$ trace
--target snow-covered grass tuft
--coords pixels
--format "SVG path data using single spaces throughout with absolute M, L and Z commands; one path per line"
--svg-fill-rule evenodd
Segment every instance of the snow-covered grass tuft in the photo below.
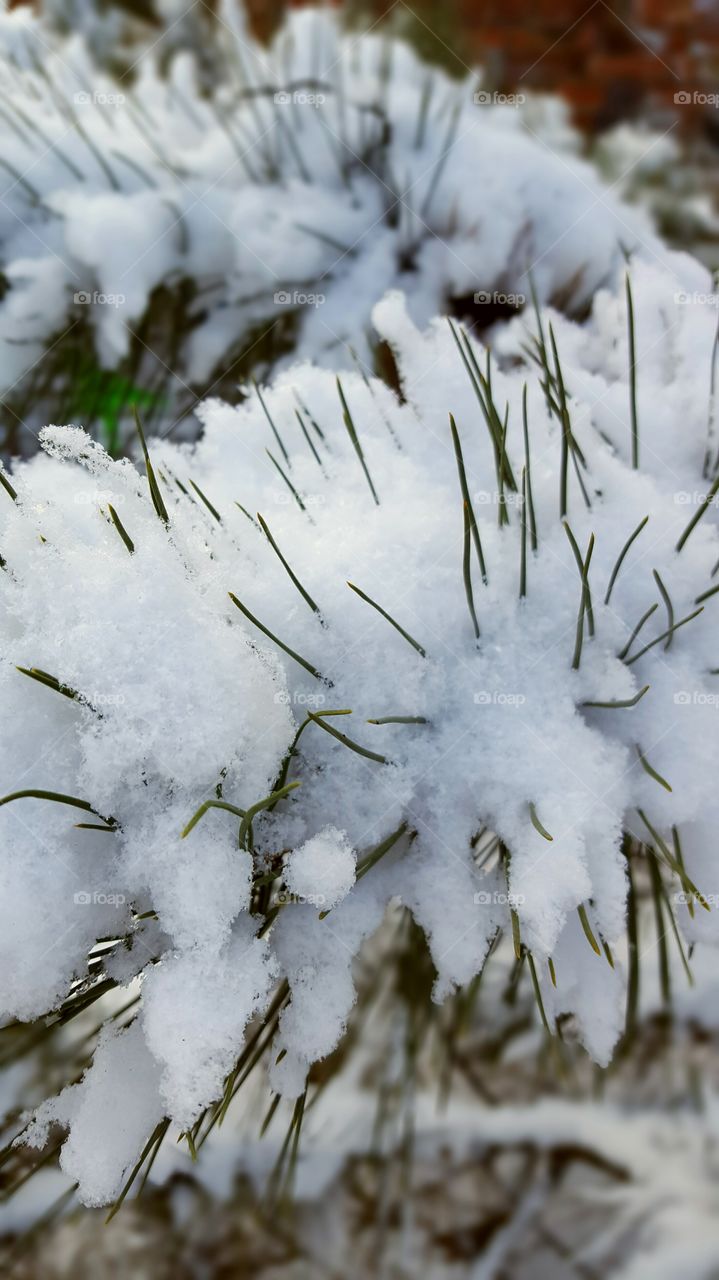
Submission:
M 65 38 L 21 10 L 0 21 L 0 238 L 4 292 L 0 305 L 0 386 L 12 408 L 10 452 L 27 452 L 50 414 L 87 424 L 114 453 L 123 448 L 135 404 L 149 426 L 178 427 L 199 393 L 233 395 L 238 378 L 289 353 L 341 367 L 368 356 L 372 306 L 393 286 L 405 291 L 414 322 L 424 326 L 437 313 L 474 314 L 480 324 L 524 306 L 530 291 L 530 266 L 539 297 L 575 314 L 587 305 L 598 285 L 622 278 L 622 248 L 676 270 L 645 215 L 622 204 L 576 154 L 576 136 L 565 139 L 535 101 L 508 106 L 480 90 L 477 75 L 457 81 L 423 63 L 407 45 L 378 34 L 345 35 L 327 10 L 292 12 L 268 49 L 239 26 L 235 5 L 226 5 L 213 30 L 215 73 L 208 85 L 202 56 L 158 40 L 114 79 L 96 60 L 81 30 Z M 683 281 L 678 270 L 676 288 L 702 288 Z
M 706 389 L 678 385 L 667 366 L 667 344 L 683 344 L 704 318 L 687 307 L 652 346 L 644 329 L 647 294 L 670 310 L 665 275 L 632 263 L 630 288 L 598 296 L 593 317 L 581 328 L 547 309 L 503 332 L 499 364 L 459 326 L 440 320 L 421 333 L 397 293 L 374 308 L 375 329 L 394 354 L 403 399 L 376 380 L 299 363 L 236 409 L 212 400 L 200 411 L 205 433 L 195 447 L 141 440 L 141 462 L 114 461 L 78 427 L 48 426 L 42 455 L 4 475 L 0 503 L 2 699 L 0 997 L 5 1019 L 37 1020 L 42 1042 L 112 989 L 126 1016 L 106 1023 L 85 1074 L 27 1120 L 24 1140 L 41 1148 L 56 1123 L 70 1130 L 60 1161 L 86 1203 L 112 1203 L 154 1158 L 166 1134 L 179 1130 L 195 1153 L 260 1060 L 269 1059 L 269 1089 L 295 1103 L 274 1185 L 284 1187 L 296 1159 L 311 1067 L 340 1043 L 355 999 L 353 961 L 393 904 L 402 903 L 430 944 L 435 1002 L 473 983 L 500 935 L 513 941 L 518 971 L 526 965 L 547 1032 L 572 1024 L 592 1058 L 605 1065 L 636 1015 L 640 977 L 637 900 L 645 892 L 654 904 L 664 997 L 689 967 L 688 947 L 716 940 L 717 686 L 715 482 L 700 480 L 707 444 Z

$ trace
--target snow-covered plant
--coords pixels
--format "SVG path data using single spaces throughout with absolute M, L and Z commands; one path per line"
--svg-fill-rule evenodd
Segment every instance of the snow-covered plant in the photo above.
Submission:
M 703 484 L 712 339 L 704 306 L 675 303 L 672 278 L 637 261 L 617 292 L 600 292 L 583 327 L 548 309 L 504 329 L 499 363 L 457 326 L 441 319 L 421 334 L 396 293 L 374 308 L 374 326 L 396 358 L 402 398 L 375 379 L 298 364 L 238 409 L 210 401 L 200 410 L 205 432 L 197 446 L 152 443 L 140 468 L 111 458 L 78 427 L 47 427 L 43 454 L 1 477 L 2 690 L 0 1003 L 13 1038 L 33 1021 L 29 1045 L 49 1042 L 111 990 L 116 1002 L 97 1039 L 84 1040 L 75 1082 L 18 1125 L 22 1142 L 43 1148 L 52 1124 L 70 1130 L 60 1160 L 86 1204 L 110 1203 L 153 1157 L 169 1130 L 179 1128 L 193 1151 L 213 1129 L 259 1059 L 269 1058 L 269 1090 L 294 1104 L 283 1160 L 296 1153 L 311 1067 L 338 1046 L 354 1001 L 353 958 L 399 902 L 429 941 L 436 1003 L 475 982 L 500 934 L 510 940 L 548 1032 L 570 1023 L 594 1060 L 605 1065 L 636 1012 L 641 949 L 657 949 L 666 982 L 675 958 L 716 937 L 716 581 L 715 470 Z M 661 928 L 650 942 L 638 935 L 638 900 L 647 891 Z M 672 268 L 688 288 L 707 285 L 698 266 L 676 256 Z M 678 375 L 689 348 L 695 372 L 690 385 Z
M 8 14 L 0 25 L 0 174 L 0 264 L 5 293 L 0 304 L 0 390 L 10 407 L 8 451 L 28 451 L 34 433 L 54 415 L 96 428 L 112 452 L 124 443 L 133 405 L 168 432 L 194 403 L 197 392 L 230 396 L 252 367 L 287 353 L 351 368 L 353 352 L 367 359 L 371 308 L 391 286 L 404 290 L 414 322 L 424 326 L 435 314 L 473 315 L 482 326 L 523 306 L 530 294 L 530 267 L 538 297 L 570 312 L 581 313 L 600 284 L 620 279 L 624 250 L 665 262 L 666 256 L 645 215 L 622 205 L 576 154 L 576 136 L 545 102 L 499 101 L 474 76 L 457 81 L 423 63 L 404 43 L 378 34 L 345 35 L 327 10 L 293 12 L 268 49 L 251 40 L 234 5 L 227 5 L 213 27 L 215 75 L 210 82 L 200 54 L 181 49 L 170 57 L 166 38 L 155 39 L 117 78 L 99 68 L 80 32 L 61 41 L 40 19 Z

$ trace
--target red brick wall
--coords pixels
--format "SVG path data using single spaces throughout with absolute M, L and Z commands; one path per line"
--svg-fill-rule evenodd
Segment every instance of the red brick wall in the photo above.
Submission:
M 473 56 L 486 61 L 487 52 L 504 89 L 517 89 L 521 84 L 536 90 L 560 91 L 571 101 L 577 121 L 590 127 L 600 127 L 644 108 L 655 114 L 672 114 L 676 110 L 674 97 L 677 92 L 716 92 L 719 88 L 719 0 L 606 0 L 505 0 L 458 0 L 458 8 Z
M 426 41 L 426 27 L 438 27 L 437 50 L 451 63 L 446 44 L 467 64 L 488 66 L 497 89 L 519 92 L 522 88 L 561 93 L 571 101 L 575 122 L 591 129 L 601 128 L 642 111 L 670 123 L 677 113 L 673 95 L 679 92 L 719 92 L 719 0 L 474 0 L 408 0 L 407 8 L 390 0 L 337 0 L 338 8 L 346 8 L 356 15 L 358 7 L 378 18 L 389 10 L 392 21 L 408 22 L 414 10 Z M 711 113 L 711 127 L 719 130 L 719 109 L 696 106 L 680 110 L 681 124 L 689 129 Z M 245 0 L 260 20 L 283 6 L 282 0 Z M 301 4 L 309 0 L 289 0 Z

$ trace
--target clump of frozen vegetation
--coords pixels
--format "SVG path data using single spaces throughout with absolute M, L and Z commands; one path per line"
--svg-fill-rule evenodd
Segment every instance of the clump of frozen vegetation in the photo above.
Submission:
M 499 101 L 472 76 L 458 81 L 424 64 L 407 45 L 379 34 L 344 35 L 329 11 L 292 12 L 268 49 L 251 39 L 237 6 L 227 2 L 198 52 L 172 46 L 183 27 L 173 20 L 169 37 L 150 41 L 125 70 L 112 77 L 93 52 L 93 26 L 64 38 L 22 9 L 0 21 L 0 175 L 0 255 L 6 288 L 0 306 L 0 388 L 12 405 L 13 452 L 27 452 L 34 432 L 56 415 L 97 427 L 112 452 L 119 448 L 132 403 L 167 431 L 194 401 L 195 392 L 222 386 L 228 395 L 252 363 L 292 352 L 344 368 L 366 354 L 372 306 L 393 286 L 404 290 L 412 318 L 420 325 L 447 311 L 490 318 L 494 306 L 512 312 L 529 296 L 530 266 L 538 296 L 571 313 L 586 307 L 598 285 L 621 278 L 622 249 L 667 261 L 646 215 L 620 203 L 576 154 L 577 136 L 549 101 Z
M 70 1131 L 60 1159 L 87 1204 L 109 1203 L 173 1128 L 195 1149 L 219 1120 L 256 1061 L 270 1050 L 270 1090 L 295 1102 L 288 1151 L 296 1151 L 310 1068 L 340 1043 L 355 996 L 352 962 L 393 904 L 402 903 L 429 942 L 437 1003 L 474 981 L 501 934 L 530 973 L 540 1016 L 550 1033 L 567 1015 L 594 1061 L 605 1065 L 636 1011 L 639 976 L 636 901 L 646 883 L 660 922 L 662 968 L 687 961 L 687 946 L 716 940 L 716 592 L 716 440 L 706 432 L 715 314 L 703 303 L 676 303 L 675 279 L 690 291 L 709 287 L 699 265 L 674 255 L 670 274 L 635 261 L 616 291 L 600 291 L 583 327 L 546 308 L 505 327 L 495 360 L 459 326 L 439 319 L 422 333 L 395 292 L 374 309 L 375 330 L 393 351 L 403 398 L 375 379 L 298 363 L 236 409 L 212 400 L 200 411 L 205 434 L 195 446 L 153 442 L 142 464 L 113 460 L 78 427 L 48 426 L 42 455 L 1 477 L 2 703 L 0 1002 L 5 1019 L 36 1020 L 51 1009 L 41 1039 L 112 987 L 133 1020 L 104 1026 L 87 1073 L 29 1117 L 21 1139 L 42 1148 L 54 1124 Z

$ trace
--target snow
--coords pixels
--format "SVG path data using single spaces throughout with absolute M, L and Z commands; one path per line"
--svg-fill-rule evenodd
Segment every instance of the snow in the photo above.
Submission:
M 146 1046 L 139 1024 L 135 1024 L 119 1034 L 108 1027 L 103 1031 L 94 1054 L 93 1065 L 80 1084 L 66 1088 L 58 1097 L 40 1108 L 34 1125 L 24 1139 L 29 1145 L 44 1146 L 49 1123 L 70 1124 L 71 1133 L 62 1150 L 61 1171 L 81 1184 L 84 1203 L 101 1206 L 117 1197 L 142 1148 L 162 1115 L 158 1087 L 159 1067 Z
M 291 1098 L 301 1094 L 309 1067 L 337 1046 L 355 999 L 351 962 L 393 901 L 408 905 L 429 937 L 439 1001 L 479 971 L 498 927 L 509 932 L 511 908 L 535 961 L 547 1016 L 572 1012 L 591 1056 L 608 1063 L 623 1022 L 624 831 L 648 840 L 640 810 L 669 843 L 673 825 L 682 833 L 687 874 L 710 896 L 717 811 L 713 599 L 663 647 L 639 648 L 667 630 L 655 569 L 680 621 L 711 582 L 718 540 L 711 506 L 678 553 L 676 546 L 696 507 L 675 494 L 699 491 L 707 420 L 684 387 L 684 434 L 672 441 L 646 385 L 639 407 L 641 468 L 630 467 L 630 396 L 617 396 L 610 432 L 598 420 L 596 396 L 614 384 L 595 335 L 612 297 L 603 294 L 584 328 L 545 312 L 555 326 L 576 440 L 586 461 L 587 506 L 570 471 L 567 518 L 582 555 L 595 538 L 589 578 L 595 635 L 585 629 L 579 666 L 573 666 L 581 582 L 559 511 L 560 432 L 532 368 L 513 359 L 491 368 L 494 402 L 508 406 L 506 457 L 518 477 L 524 464 L 521 397 L 526 382 L 537 552 L 527 551 L 527 594 L 520 598 L 521 508 L 512 492 L 503 527 L 490 437 L 447 322 L 417 330 L 399 294 L 374 308 L 376 330 L 393 348 L 405 399 L 353 372 L 341 386 L 368 474 L 346 429 L 334 373 L 299 363 L 261 391 L 302 510 L 265 453 L 280 448 L 254 391 L 239 409 L 208 401 L 201 413 L 205 433 L 194 447 L 153 442 L 150 455 L 169 521 L 157 517 L 142 470 L 111 459 L 76 427 L 47 428 L 44 455 L 14 469 L 17 503 L 0 494 L 0 545 L 3 555 L 2 691 L 8 722 L 2 765 L 7 792 L 38 787 L 85 799 L 116 831 L 75 830 L 75 810 L 30 797 L 3 806 L 3 1008 L 26 1018 L 56 1004 L 98 935 L 129 936 L 117 980 L 142 977 L 142 1010 L 131 1032 L 105 1040 L 71 1107 L 58 1104 L 72 1136 L 64 1159 L 89 1203 L 112 1197 L 131 1157 L 163 1114 L 185 1130 L 220 1093 L 250 1019 L 284 977 L 291 997 L 281 1010 L 271 1086 Z M 125 1136 L 114 1136 L 119 1174 L 93 1163 L 85 1145 L 111 1073 L 122 1076 L 126 1045 L 149 1094 Z M 462 580 L 462 505 L 447 411 L 455 416 L 486 565 L 488 584 L 471 565 L 480 637 L 475 640 Z M 302 784 L 256 817 L 238 849 L 237 817 L 216 807 L 189 822 L 206 800 L 247 808 L 269 794 L 280 776 Z M 715 941 L 714 915 L 678 904 L 680 927 Z M 481 828 L 499 836 L 511 857 L 477 861 L 472 839 Z M 41 668 L 84 696 L 75 702 L 19 673 L 16 666 Z M 646 515 L 649 520 L 627 553 L 607 604 L 603 603 L 613 568 L 625 541 Z M 576 912 L 582 907 L 594 936 L 612 948 L 616 967 L 592 950 Z M 659 604 L 625 660 L 617 658 L 643 611 Z M 659 286 L 651 267 L 632 277 L 637 301 Z M 376 845 L 395 836 L 387 853 L 358 879 L 355 872 Z M 237 608 L 228 592 L 307 665 L 302 665 Z M 107 515 L 111 502 L 135 548 L 131 554 Z M 647 691 L 629 710 L 584 705 L 632 698 Z M 349 581 L 387 612 L 404 633 L 346 585 Z M 643 768 L 636 748 L 673 789 L 669 792 Z M 262 516 L 275 546 L 236 504 Z M 257 888 L 270 871 L 269 899 L 258 909 Z M 516 322 L 505 335 L 507 349 L 520 350 Z M 286 776 L 280 767 L 303 724 Z M 296 422 L 298 403 L 315 452 Z M 304 598 L 279 559 L 278 550 L 302 586 Z M 12 923 L 35 919 L 30 935 Z
M 11 287 L 0 305 L 0 384 L 11 389 L 62 327 L 86 319 L 102 365 L 121 362 L 158 286 L 189 279 L 203 294 L 172 370 L 181 380 L 205 380 L 255 324 L 295 313 L 296 349 L 260 393 L 243 386 L 240 407 L 209 399 L 197 411 L 203 434 L 194 446 L 150 441 L 154 495 L 141 462 L 114 461 L 76 425 L 44 426 L 41 455 L 12 469 L 17 499 L 0 489 L 0 691 L 7 729 L 0 746 L 0 1007 L 3 1018 L 39 1018 L 74 990 L 97 938 L 110 938 L 107 970 L 123 991 L 140 986 L 140 1010 L 129 1028 L 105 1028 L 83 1080 L 40 1105 L 27 1138 L 41 1146 L 53 1122 L 69 1130 L 61 1163 L 87 1205 L 113 1201 L 155 1127 L 164 1117 L 186 1132 L 221 1095 L 249 1026 L 285 982 L 269 1084 L 289 1102 L 302 1096 L 311 1066 L 337 1048 L 355 1003 L 354 962 L 393 905 L 407 906 L 428 937 L 440 1002 L 479 973 L 499 929 L 531 951 L 548 1020 L 570 1013 L 594 1061 L 608 1064 L 624 1024 L 627 836 L 672 847 L 679 831 L 687 874 L 673 886 L 680 930 L 701 947 L 717 942 L 715 914 L 676 896 L 716 898 L 716 595 L 663 643 L 670 619 L 685 620 L 715 581 L 718 551 L 715 500 L 704 509 L 718 450 L 709 402 L 717 310 L 710 277 L 699 263 L 662 245 L 644 215 L 621 204 L 581 159 L 561 113 L 529 103 L 526 112 L 473 102 L 474 82 L 453 83 L 395 42 L 389 79 L 380 38 L 343 36 L 329 13 L 293 12 L 270 51 L 246 49 L 249 84 L 314 81 L 318 62 L 331 80 L 320 100 L 229 99 L 226 79 L 203 95 L 201 70 L 187 50 L 172 55 L 166 79 L 148 53 L 119 103 L 114 79 L 99 77 L 80 35 L 60 42 L 41 75 L 29 53 L 38 30 L 27 16 L 2 20 L 0 83 L 16 114 L 0 145 L 10 175 L 32 146 L 31 190 L 10 176 L 0 212 L 0 241 Z M 513 485 L 505 476 L 455 337 L 441 314 L 453 299 L 499 291 L 526 299 L 536 284 L 542 330 L 530 309 L 487 333 L 492 359 L 475 336 L 461 350 L 490 383 Z M 561 506 L 563 432 L 531 355 L 552 326 L 574 439 Z M 468 539 L 474 628 L 463 579 L 465 511 L 449 416 L 453 415 L 487 574 Z M 639 467 L 633 467 L 627 279 L 634 299 Z M 369 374 L 370 350 L 379 339 L 394 356 L 402 397 Z M 539 547 L 528 545 L 529 509 L 520 499 L 522 469 L 530 478 Z M 593 630 L 568 530 L 586 561 Z M 76 102 L 88 76 L 104 100 Z M 428 84 L 430 106 L 423 134 L 417 113 Z M 16 111 L 32 96 L 34 132 Z M 613 569 L 637 530 L 608 598 Z M 624 653 L 638 620 L 655 609 Z M 269 802 L 282 782 L 301 784 Z
M 355 880 L 355 854 L 342 832 L 333 827 L 329 826 L 291 853 L 285 879 L 292 894 L 328 909 L 333 907 L 347 895 Z

